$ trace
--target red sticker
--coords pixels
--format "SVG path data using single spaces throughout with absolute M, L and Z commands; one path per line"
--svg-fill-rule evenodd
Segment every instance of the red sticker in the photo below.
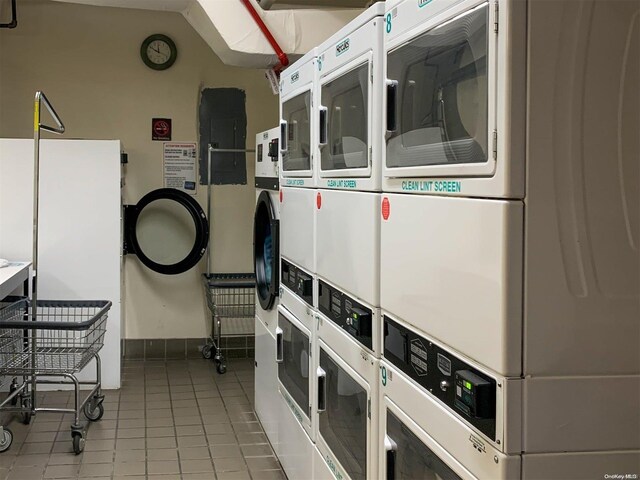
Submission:
M 316 201 L 318 210 L 319 209 L 321 209 L 322 201 L 321 193 L 319 192 L 318 191 Z
M 283 201 L 283 192 L 281 189 L 279 193 L 279 198 L 281 204 Z
M 382 201 L 382 215 L 384 220 L 388 220 L 388 219 L 390 215 L 390 203 L 387 197 L 384 197 Z

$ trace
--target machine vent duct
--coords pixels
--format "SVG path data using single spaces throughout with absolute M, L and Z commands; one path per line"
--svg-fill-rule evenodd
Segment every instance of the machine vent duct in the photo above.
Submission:
M 54 0 L 60 2 L 109 7 L 117 7 L 180 12 L 225 64 L 233 66 L 252 68 L 269 68 L 279 65 L 279 60 L 271 46 L 243 3 L 239 0 Z M 250 0 L 266 25 L 282 49 L 292 62 L 322 42 L 360 13 L 362 9 L 336 9 L 318 8 L 274 9 L 264 10 L 256 0 Z M 271 6 L 271 2 L 265 2 L 265 6 Z

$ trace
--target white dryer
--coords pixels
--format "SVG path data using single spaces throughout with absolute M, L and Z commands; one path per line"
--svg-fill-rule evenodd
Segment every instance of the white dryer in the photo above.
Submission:
M 282 160 L 280 177 L 282 186 L 291 187 L 314 188 L 316 184 L 313 166 L 314 162 L 313 153 L 314 144 L 316 140 L 317 120 L 313 112 L 313 106 L 316 99 L 315 87 L 317 54 L 315 47 L 281 73 L 280 82 L 280 109 L 281 147 Z
M 474 438 L 485 447 L 489 447 L 511 457 L 522 452 L 530 455 L 557 454 L 570 451 L 577 456 L 600 451 L 634 451 L 640 460 L 640 413 L 637 408 L 640 397 L 640 379 L 634 375 L 619 376 L 595 375 L 585 378 L 579 376 L 546 378 L 541 376 L 505 377 L 399 319 L 388 312 L 382 311 L 383 333 L 382 360 L 395 371 L 400 372 L 426 396 L 434 401 L 451 416 L 474 432 Z M 630 394 L 621 400 L 611 391 L 627 390 Z M 405 412 L 410 416 L 422 408 L 419 402 Z M 615 410 L 608 409 L 611 404 L 617 405 Z
M 425 0 L 392 0 L 386 3 L 384 51 L 386 93 L 384 97 L 386 147 L 383 151 L 383 191 L 488 198 L 520 199 L 524 197 L 526 93 L 526 2 L 473 0 L 448 0 L 436 2 Z
M 317 313 L 317 339 L 314 349 L 315 375 L 317 399 L 313 414 L 316 432 L 316 447 L 314 453 L 314 480 L 336 478 L 355 480 L 379 479 L 376 441 L 378 433 L 378 387 L 379 361 L 371 352 L 322 313 Z M 358 316 L 364 317 L 373 313 L 356 307 L 347 314 L 342 303 L 341 308 L 344 313 L 343 318 L 358 322 Z
M 277 311 L 279 288 L 279 180 L 278 176 L 280 127 L 256 134 L 256 156 L 255 169 L 256 207 L 254 217 L 254 269 L 256 280 L 255 357 L 255 411 L 265 430 L 266 435 L 276 451 L 278 451 L 278 435 L 280 402 L 277 384 L 276 343 Z
M 316 76 L 316 55 L 313 49 L 281 74 L 280 90 L 281 146 L 282 162 L 280 176 L 281 252 L 280 277 L 280 305 L 278 309 L 277 349 L 278 365 L 278 385 L 280 400 L 279 449 L 277 453 L 287 477 L 293 479 L 307 480 L 312 477 L 314 445 L 313 441 L 312 408 L 315 384 L 312 373 L 312 346 L 315 342 L 314 314 L 315 296 L 315 181 L 312 146 L 315 138 L 315 118 L 312 112 L 314 97 L 314 83 Z
M 632 172 L 638 172 L 638 91 L 630 86 L 638 80 L 639 4 L 621 2 L 619 10 L 602 8 L 599 2 L 540 2 L 455 0 L 437 1 L 388 1 L 385 23 L 387 140 L 384 153 L 381 240 L 381 308 L 391 316 L 500 377 L 525 379 L 522 419 L 531 427 L 522 434 L 524 451 L 528 453 L 640 449 L 640 435 L 629 424 L 640 420 L 631 405 L 640 402 L 640 369 L 633 355 L 640 349 L 640 277 L 636 268 L 640 259 L 635 239 L 640 238 L 640 185 Z M 615 385 L 633 394 L 633 398 L 606 395 Z M 577 391 L 589 399 L 576 408 Z M 554 424 L 566 427 L 550 435 Z
M 613 472 L 637 472 L 640 459 L 640 451 L 594 451 L 575 453 L 506 454 L 489 442 L 476 430 L 454 415 L 412 378 L 383 359 L 380 363 L 380 421 L 378 442 L 379 456 L 379 478 L 398 480 L 428 479 L 473 480 L 490 479 L 495 480 L 564 480 L 568 478 L 605 478 Z
M 525 44 L 526 18 L 521 3 L 507 1 L 498 9 L 495 2 L 464 0 L 433 2 L 407 0 L 388 4 L 385 18 L 386 104 L 386 147 L 383 153 L 383 193 L 381 201 L 381 307 L 490 368 L 508 376 L 521 374 L 521 333 L 522 245 L 524 180 Z M 503 24 L 499 34 L 495 32 L 495 23 Z
M 383 62 L 384 4 L 379 1 L 318 47 L 318 130 L 316 156 L 316 170 L 318 182 L 316 232 L 316 268 L 319 277 L 363 301 L 379 307 L 379 250 L 381 167 L 381 155 L 384 144 L 382 125 L 382 68 Z
M 289 479 L 307 480 L 312 478 L 314 445 L 313 416 L 315 384 L 313 380 L 313 364 L 312 351 L 315 336 L 313 327 L 297 318 L 290 310 L 281 305 L 278 308 L 278 326 L 276 336 L 276 359 L 278 363 L 277 382 L 280 404 L 278 429 L 279 433 L 277 454 L 285 472 Z
M 280 212 L 282 221 L 281 236 L 281 253 L 285 270 L 289 264 L 310 276 L 315 275 L 315 218 L 316 200 L 313 146 L 316 138 L 317 120 L 312 111 L 315 100 L 316 58 L 315 48 L 281 73 L 280 87 L 281 151 L 282 159 L 280 173 Z

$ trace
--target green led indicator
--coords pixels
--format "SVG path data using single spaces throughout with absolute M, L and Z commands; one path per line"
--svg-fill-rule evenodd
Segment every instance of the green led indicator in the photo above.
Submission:
M 470 382 L 466 381 L 465 383 L 465 387 L 469 390 L 473 389 L 472 388 L 472 384 Z

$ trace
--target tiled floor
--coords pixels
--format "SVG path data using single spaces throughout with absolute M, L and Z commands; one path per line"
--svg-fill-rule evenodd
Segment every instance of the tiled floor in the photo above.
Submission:
M 89 426 L 84 454 L 75 456 L 72 452 L 70 429 L 71 418 L 63 418 L 58 414 L 39 414 L 28 427 L 15 420 L 9 422 L 15 438 L 10 451 L 0 454 L 0 479 L 21 480 L 58 478 L 148 480 L 243 479 L 264 480 L 285 478 L 279 464 L 253 411 L 253 360 L 230 360 L 226 375 L 217 375 L 211 361 L 191 360 L 187 361 L 127 361 L 123 368 L 123 388 L 119 391 L 106 391 L 104 419 Z M 46 405 L 71 405 L 71 395 L 66 392 L 44 393 Z

